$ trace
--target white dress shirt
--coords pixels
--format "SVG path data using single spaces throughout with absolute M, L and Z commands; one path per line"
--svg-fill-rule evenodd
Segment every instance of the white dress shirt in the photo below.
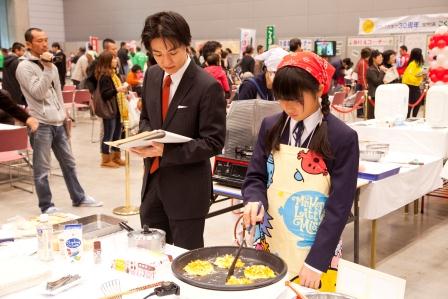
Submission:
M 183 76 L 191 61 L 191 59 L 187 54 L 187 58 L 185 63 L 184 64 L 177 72 L 170 75 L 172 81 L 170 87 L 169 100 L 170 104 L 172 100 L 178 87 Z M 169 75 L 166 71 L 164 74 L 164 80 Z
M 303 143 L 310 135 L 320 122 L 323 116 L 323 115 L 320 109 L 318 109 L 318 110 L 303 120 L 304 128 L 303 133 L 302 131 L 301 139 L 299 144 L 302 145 Z M 290 120 L 289 135 L 289 142 L 290 146 L 295 144 L 294 133 L 293 135 L 294 128 L 297 123 L 297 121 L 296 121 L 291 118 Z M 305 147 L 309 147 L 306 143 Z

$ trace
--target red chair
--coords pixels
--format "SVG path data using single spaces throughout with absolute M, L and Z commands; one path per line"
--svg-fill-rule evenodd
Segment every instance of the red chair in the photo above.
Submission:
M 333 94 L 335 95 L 334 96 L 332 101 L 332 105 L 342 106 L 344 102 L 346 97 L 346 93 L 344 92 L 337 92 Z
M 76 87 L 73 85 L 65 85 L 63 89 L 63 93 L 65 91 L 75 91 Z
M 74 115 L 75 114 L 74 99 L 74 91 L 68 91 L 63 90 L 62 93 L 64 103 L 64 107 L 66 111 L 67 111 L 71 110 L 72 112 L 68 114 Z
M 88 108 L 90 107 L 91 99 L 91 95 L 90 91 L 86 89 L 81 89 L 83 90 L 76 90 L 74 94 L 74 98 L 73 102 L 74 110 L 75 111 L 80 108 Z M 74 118 L 76 121 L 76 116 L 74 113 Z
M 9 180 L 11 187 L 13 187 L 32 193 L 34 192 L 33 183 L 32 167 L 30 161 L 29 147 L 28 140 L 28 136 L 26 127 L 22 127 L 10 126 L 6 127 L 2 126 L 0 129 L 0 165 L 3 165 L 9 168 Z M 31 185 L 31 190 L 12 184 L 18 181 Z M 21 175 L 22 171 L 25 166 L 29 169 L 29 174 Z M 13 178 L 12 168 L 17 170 L 17 177 Z M 24 180 L 23 178 L 28 178 L 28 180 Z

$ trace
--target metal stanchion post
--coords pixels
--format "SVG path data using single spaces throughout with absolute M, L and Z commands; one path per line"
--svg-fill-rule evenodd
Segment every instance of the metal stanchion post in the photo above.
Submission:
M 422 108 L 423 108 L 423 117 L 426 121 L 426 108 L 427 102 L 425 98 L 425 102 Z M 427 94 L 427 92 L 429 88 L 429 84 L 427 83 L 425 83 L 425 86 L 424 93 Z M 426 97 L 426 95 L 424 96 Z
M 113 209 L 113 213 L 119 215 L 127 216 L 131 215 L 135 215 L 139 213 L 139 209 L 140 208 L 131 206 L 130 197 L 130 163 L 129 152 L 125 150 L 125 202 L 124 206 L 116 207 L 118 208 Z M 125 137 L 127 138 L 129 135 L 129 121 L 124 121 Z
M 364 90 L 364 95 L 365 99 L 364 106 L 364 120 L 367 120 L 368 118 L 368 90 Z

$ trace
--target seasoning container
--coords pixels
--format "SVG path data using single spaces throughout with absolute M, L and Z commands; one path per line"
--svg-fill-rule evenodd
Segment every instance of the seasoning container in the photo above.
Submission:
M 101 247 L 101 242 L 99 241 L 94 241 L 93 246 L 93 251 L 94 263 L 96 264 L 100 264 L 101 262 L 101 256 L 102 252 Z
M 128 233 L 128 247 L 136 247 L 148 249 L 155 252 L 163 253 L 165 246 L 166 242 L 165 238 L 166 234 L 163 230 L 152 228 L 150 228 L 145 224 L 142 231 L 133 231 Z

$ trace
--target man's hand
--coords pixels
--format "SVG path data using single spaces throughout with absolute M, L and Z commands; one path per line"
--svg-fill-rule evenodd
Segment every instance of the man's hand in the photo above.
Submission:
M 310 288 L 317 289 L 319 288 L 320 281 L 321 277 L 321 273 L 316 272 L 312 270 L 305 265 L 303 265 L 301 270 L 299 274 L 300 280 L 300 285 Z
M 44 52 L 40 57 L 42 63 L 45 68 L 52 68 L 53 63 L 51 62 L 53 57 L 53 54 L 49 52 Z
M 163 143 L 153 142 L 152 146 L 140 147 L 134 147 L 130 149 L 131 152 L 136 154 L 143 158 L 154 157 L 162 157 L 164 148 L 164 144 Z
M 26 121 L 26 125 L 30 128 L 32 132 L 34 132 L 38 129 L 39 123 L 37 119 L 33 117 L 28 117 Z
M 251 225 L 254 226 L 257 222 L 261 222 L 263 220 L 264 214 L 264 208 L 262 204 L 260 208 L 261 203 L 257 202 L 250 202 L 245 205 L 243 213 L 243 220 L 245 225 L 247 226 Z M 260 211 L 258 214 L 258 210 Z

